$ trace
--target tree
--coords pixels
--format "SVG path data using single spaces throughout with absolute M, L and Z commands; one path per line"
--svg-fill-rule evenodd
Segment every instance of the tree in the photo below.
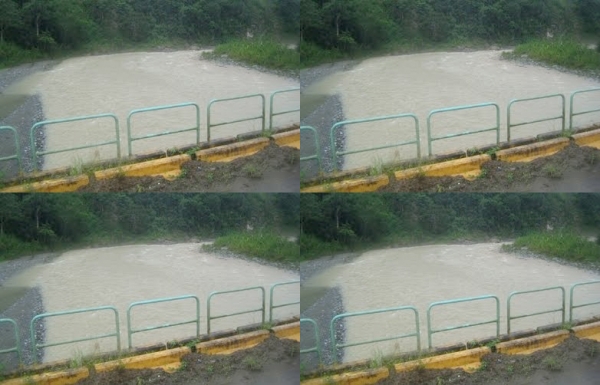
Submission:
M 0 10 L 2 10 L 0 13 L 0 44 L 4 43 L 5 30 L 12 27 L 18 27 L 21 23 L 21 15 L 18 8 L 16 3 L 12 0 L 0 0 Z

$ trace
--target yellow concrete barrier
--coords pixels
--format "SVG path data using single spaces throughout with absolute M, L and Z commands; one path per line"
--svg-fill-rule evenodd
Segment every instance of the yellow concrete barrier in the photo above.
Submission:
M 185 154 L 147 161 L 123 166 L 95 172 L 95 177 L 99 180 L 110 179 L 123 176 L 128 177 L 157 176 L 162 176 L 169 180 L 175 179 L 181 172 L 181 165 L 191 160 L 190 155 Z
M 507 149 L 496 152 L 496 159 L 501 161 L 510 162 L 529 162 L 535 159 L 552 155 L 558 152 L 568 146 L 571 139 L 562 137 L 538 143 L 534 143 L 527 145 Z
M 300 190 L 302 192 L 368 192 L 376 191 L 389 184 L 389 177 L 386 175 L 380 175 L 380 176 L 358 179 L 336 182 L 330 184 L 307 187 Z
M 259 344 L 268 338 L 270 334 L 270 332 L 266 330 L 257 331 L 245 334 L 212 341 L 203 342 L 196 345 L 196 352 L 206 354 L 230 354 L 236 351 L 250 348 Z
M 40 385 L 68 385 L 75 384 L 80 381 L 89 377 L 89 370 L 86 368 L 80 368 L 71 370 L 57 372 L 45 373 L 28 377 L 13 379 L 2 382 L 0 382 L 1 385 L 29 385 L 33 384 Z
M 566 330 L 560 330 L 548 333 L 505 342 L 500 343 L 496 345 L 496 351 L 499 353 L 512 355 L 513 354 L 530 354 L 536 351 L 553 347 L 559 344 L 568 338 L 570 333 Z
M 573 327 L 572 329 L 575 335 L 579 338 L 587 339 L 591 339 L 600 342 L 600 322 L 596 322 L 590 324 Z
M 491 160 L 491 156 L 486 154 L 452 160 L 434 164 L 426 165 L 421 167 L 398 171 L 395 174 L 395 178 L 399 180 L 411 178 L 421 175 L 428 177 L 455 176 L 462 176 L 468 180 L 474 180 L 481 172 L 481 165 Z
M 128 369 L 156 369 L 161 368 L 170 373 L 178 369 L 181 364 L 181 357 L 192 352 L 189 347 L 182 347 L 167 350 L 130 357 L 98 364 L 94 365 L 96 372 L 100 373 L 121 368 Z
M 52 180 L 48 180 L 29 184 L 19 185 L 10 187 L 0 190 L 1 193 L 16 193 L 39 192 L 51 193 L 72 192 L 76 191 L 81 188 L 87 186 L 89 183 L 89 177 L 86 175 L 81 175 L 79 176 L 71 177 Z
M 481 358 L 485 355 L 491 353 L 491 349 L 487 347 L 481 347 L 467 350 L 465 351 L 454 352 L 432 357 L 396 364 L 395 367 L 396 372 L 401 372 L 413 370 L 418 368 L 433 369 L 456 369 L 461 368 L 467 372 L 472 372 L 478 369 L 481 364 Z
M 284 339 L 291 339 L 300 342 L 300 321 L 289 324 L 283 325 L 273 327 L 272 330 L 277 338 Z
M 594 130 L 586 132 L 572 135 L 572 137 L 577 145 L 584 146 L 593 147 L 600 150 L 600 130 Z
M 300 130 L 294 130 L 286 132 L 271 135 L 276 144 L 280 146 L 286 146 L 295 148 L 300 150 Z
M 332 384 L 349 385 L 368 385 L 375 384 L 380 381 L 389 377 L 389 370 L 386 368 L 381 368 L 365 371 L 346 373 L 331 376 L 323 378 L 319 378 L 302 381 L 300 385 L 328 385 Z
M 229 162 L 238 158 L 252 155 L 262 150 L 270 144 L 270 138 L 257 138 L 251 140 L 203 150 L 196 152 L 197 160 L 208 162 Z

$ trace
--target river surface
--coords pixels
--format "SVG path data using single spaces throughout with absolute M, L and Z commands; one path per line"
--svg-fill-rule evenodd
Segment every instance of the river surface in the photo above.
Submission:
M 554 94 L 564 94 L 566 98 L 566 114 L 569 114 L 569 96 L 572 91 L 600 87 L 600 82 L 551 69 L 501 59 L 501 51 L 481 51 L 477 52 L 442 52 L 382 57 L 365 60 L 348 70 L 334 73 L 310 85 L 303 90 L 302 100 L 303 118 L 311 113 L 328 95 L 339 95 L 345 119 L 358 119 L 407 113 L 416 114 L 420 121 L 421 155 L 428 155 L 427 115 L 435 109 L 491 102 L 499 104 L 501 129 L 500 141 L 507 141 L 507 106 L 511 100 Z M 350 151 L 415 140 L 414 120 L 403 118 L 374 123 L 346 126 L 345 149 Z M 496 127 L 496 112 L 492 106 L 476 109 L 451 112 L 432 116 L 432 133 L 434 138 L 456 133 Z M 413 158 L 417 155 L 417 145 L 350 155 L 344 158 L 344 170 L 365 166 L 377 166 L 384 162 Z M 561 98 L 518 103 L 511 110 L 513 124 L 560 116 L 562 112 Z M 457 138 L 433 141 L 432 154 L 441 154 L 496 143 L 496 132 L 487 132 Z M 511 139 L 528 137 L 562 128 L 561 119 L 512 128 Z M 600 108 L 600 92 L 577 95 L 575 112 Z M 580 127 L 600 122 L 600 112 L 574 117 L 574 127 Z M 331 127 L 317 127 L 329 133 Z
M 333 266 L 305 281 L 302 286 L 302 302 L 308 301 L 324 288 L 339 287 L 345 312 L 354 312 L 414 305 L 419 312 L 421 343 L 423 348 L 427 348 L 427 308 L 433 302 L 494 294 L 500 301 L 500 334 L 506 333 L 506 302 L 511 292 L 559 286 L 565 287 L 567 309 L 569 305 L 569 289 L 571 284 L 600 279 L 600 275 L 576 268 L 537 258 L 528 258 L 502 252 L 500 243 L 484 243 L 469 245 L 434 245 L 369 251 L 347 263 Z M 345 344 L 413 333 L 416 329 L 414 313 L 406 310 L 345 319 Z M 432 311 L 432 328 L 436 329 L 495 320 L 496 309 L 495 300 L 487 299 L 474 302 L 434 307 Z M 416 337 L 346 348 L 343 356 L 346 362 L 389 354 L 416 350 Z M 516 296 L 511 302 L 511 311 L 514 316 L 561 308 L 562 300 L 559 290 Z M 462 343 L 495 335 L 495 323 L 475 327 L 433 334 L 433 346 L 438 347 L 455 343 Z M 561 321 L 560 312 L 511 321 L 511 331 L 525 330 Z M 576 289 L 575 300 L 577 304 L 598 301 L 600 297 L 599 284 Z M 600 314 L 600 305 L 575 309 L 575 320 Z M 328 324 L 319 327 L 330 329 Z M 311 303 L 303 303 L 305 309 Z
M 113 306 L 119 311 L 122 347 L 127 348 L 127 307 L 134 302 L 161 298 L 194 295 L 200 299 L 200 333 L 207 333 L 207 298 L 211 292 L 258 286 L 266 288 L 266 321 L 269 316 L 269 289 L 272 284 L 300 279 L 296 273 L 236 258 L 222 257 L 202 252 L 199 242 L 167 245 L 136 245 L 90 249 L 67 252 L 47 264 L 35 266 L 9 279 L 2 286 L 15 289 L 5 293 L 8 297 L 25 287 L 40 287 L 46 313 L 103 306 Z M 45 343 L 59 342 L 115 332 L 114 312 L 106 311 L 95 311 L 90 313 L 45 318 Z M 196 315 L 195 300 L 186 300 L 134 307 L 131 314 L 134 329 L 193 320 Z M 211 302 L 211 317 L 261 308 L 260 290 L 215 296 Z M 94 341 L 47 348 L 44 355 L 44 361 L 79 357 L 83 354 L 96 353 L 116 350 L 116 341 L 114 337 Z M 133 334 L 133 346 L 137 347 L 154 343 L 162 343 L 195 336 L 195 324 Z M 211 332 L 261 322 L 261 312 L 212 320 Z M 299 285 L 290 285 L 276 289 L 274 301 L 278 304 L 299 301 Z M 299 307 L 295 305 L 276 309 L 274 319 L 281 319 L 299 314 Z
M 181 51 L 177 52 L 142 52 L 73 58 L 66 60 L 49 70 L 32 75 L 8 87 L 0 100 L 0 117 L 27 95 L 40 94 L 46 120 L 112 113 L 119 118 L 122 155 L 127 155 L 127 115 L 134 109 L 194 102 L 200 106 L 201 141 L 207 141 L 207 106 L 211 100 L 254 94 L 264 94 L 266 99 L 266 125 L 268 129 L 269 95 L 275 91 L 299 87 L 298 81 L 239 66 L 229 65 L 201 59 L 201 51 Z M 46 152 L 116 140 L 114 121 L 105 118 L 82 122 L 46 126 Z M 196 127 L 196 113 L 194 106 L 135 115 L 132 119 L 132 137 Z M 216 104 L 211 110 L 211 122 L 216 124 L 245 118 L 258 117 L 263 113 L 260 97 Z M 44 169 L 66 166 L 78 166 L 85 162 L 110 158 L 116 156 L 116 147 L 112 145 L 91 149 L 45 156 Z M 133 154 L 141 154 L 195 143 L 196 137 L 194 131 L 133 142 Z M 261 119 L 217 127 L 211 129 L 211 139 L 223 138 L 261 129 Z M 299 108 L 299 92 L 292 92 L 276 96 L 274 110 L 280 112 Z M 287 127 L 300 121 L 298 112 L 274 117 L 274 127 Z

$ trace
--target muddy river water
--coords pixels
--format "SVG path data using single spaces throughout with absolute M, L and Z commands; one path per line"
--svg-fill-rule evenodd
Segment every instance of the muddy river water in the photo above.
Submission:
M 65 60 L 51 69 L 32 75 L 8 87 L 3 93 L 5 109 L 17 103 L 25 95 L 40 95 L 45 118 L 49 120 L 107 113 L 114 113 L 119 119 L 123 155 L 127 155 L 127 115 L 134 109 L 194 102 L 200 106 L 201 141 L 207 141 L 207 107 L 210 100 L 254 94 L 266 94 L 266 113 L 269 114 L 269 95 L 275 91 L 298 87 L 298 81 L 239 66 L 223 64 L 201 59 L 201 51 L 181 51 L 177 52 L 143 52 L 84 57 Z M 105 118 L 82 122 L 46 126 L 46 152 L 115 140 L 115 129 L 113 120 Z M 193 106 L 148 113 L 132 117 L 132 136 L 136 137 L 194 127 L 196 123 L 196 112 Z M 260 97 L 217 104 L 211 110 L 213 124 L 260 116 L 262 112 Z M 110 158 L 116 155 L 115 145 L 92 149 L 46 156 L 44 168 L 49 169 L 64 166 L 76 166 L 86 161 Z M 132 150 L 136 155 L 195 143 L 196 137 L 193 131 L 179 134 L 134 142 Z M 212 130 L 211 139 L 234 136 L 241 133 L 259 130 L 262 122 L 258 120 L 217 127 Z M 274 109 L 279 112 L 297 109 L 299 105 L 299 93 L 280 94 L 276 99 Z M 298 122 L 299 114 L 288 114 L 274 117 L 274 127 L 286 127 Z
M 302 300 L 327 287 L 339 287 L 345 312 L 354 312 L 413 305 L 419 311 L 422 348 L 427 348 L 427 308 L 433 302 L 495 294 L 500 299 L 500 334 L 506 333 L 506 302 L 510 293 L 556 286 L 565 286 L 567 309 L 569 305 L 568 291 L 571 284 L 600 279 L 599 274 L 541 259 L 524 257 L 502 252 L 500 243 L 484 243 L 469 245 L 435 245 L 368 251 L 348 263 L 336 265 L 309 278 L 302 286 Z M 345 319 L 345 344 L 413 333 L 415 329 L 414 312 L 401 311 Z M 436 307 L 432 309 L 432 327 L 436 329 L 488 321 L 496 318 L 495 300 L 487 300 Z M 560 290 L 515 296 L 511 302 L 511 311 L 514 316 L 561 308 Z M 346 348 L 344 352 L 344 362 L 375 357 L 381 354 L 416 350 L 416 338 L 412 338 Z M 495 323 L 475 327 L 433 334 L 433 346 L 437 347 L 455 343 L 462 343 L 495 335 Z M 515 320 L 510 323 L 512 331 L 524 330 L 561 321 L 560 311 L 554 313 Z M 575 299 L 576 304 L 598 301 L 600 297 L 598 285 L 577 288 Z M 600 305 L 575 309 L 575 320 L 600 314 Z M 330 329 L 328 324 L 319 327 Z
M 269 290 L 271 284 L 296 280 L 300 277 L 296 273 L 236 258 L 222 257 L 202 252 L 199 242 L 167 245 L 140 245 L 90 249 L 67 252 L 49 263 L 35 266 L 11 278 L 3 284 L 3 289 L 9 288 L 40 287 L 45 312 L 53 312 L 112 305 L 119 311 L 122 346 L 127 347 L 127 308 L 133 302 L 177 296 L 194 295 L 200 299 L 200 333 L 207 333 L 207 311 L 206 300 L 211 292 L 257 286 L 266 287 L 266 316 L 268 322 Z M 45 319 L 45 342 L 50 343 L 70 340 L 115 332 L 114 312 L 97 311 L 89 313 L 50 318 Z M 132 311 L 132 327 L 136 329 L 193 320 L 196 315 L 194 300 L 187 300 L 135 307 Z M 217 295 L 211 302 L 211 317 L 261 308 L 261 296 L 259 291 Z M 89 342 L 45 348 L 44 361 L 78 357 L 82 354 L 113 351 L 117 345 L 114 337 Z M 133 334 L 133 346 L 141 346 L 153 343 L 163 343 L 195 335 L 195 324 Z M 261 322 L 261 312 L 212 320 L 210 332 Z M 299 292 L 297 284 L 277 288 L 274 300 L 278 304 L 299 301 Z M 298 305 L 275 309 L 275 320 L 298 315 Z
M 339 95 L 345 119 L 358 119 L 407 113 L 414 113 L 420 119 L 421 155 L 427 155 L 427 115 L 431 110 L 458 106 L 494 102 L 500 106 L 501 142 L 506 140 L 507 106 L 511 100 L 554 94 L 566 94 L 566 113 L 569 114 L 569 95 L 572 91 L 600 87 L 600 82 L 551 69 L 501 59 L 501 51 L 444 52 L 382 57 L 365 60 L 348 70 L 334 73 L 310 85 L 303 90 L 302 101 L 303 117 L 310 114 L 329 95 Z M 406 119 L 393 119 L 389 121 L 346 126 L 345 141 L 346 151 L 355 150 L 414 140 L 415 136 L 414 120 Z M 471 110 L 459 111 L 432 116 L 432 137 L 440 137 L 450 134 L 489 128 L 496 126 L 496 114 L 493 106 Z M 517 123 L 561 116 L 562 111 L 561 98 L 517 103 L 512 109 L 512 122 Z M 378 165 L 383 162 L 416 157 L 416 145 L 391 149 L 351 155 L 344 157 L 344 169 Z M 432 142 L 432 154 L 440 154 L 495 143 L 495 131 Z M 511 139 L 534 136 L 540 133 L 561 129 L 561 120 L 556 120 L 513 128 Z M 596 92 L 577 96 L 575 112 L 599 108 L 600 94 Z M 600 122 L 600 113 L 577 116 L 573 126 L 578 127 Z M 329 132 L 330 126 L 317 128 Z

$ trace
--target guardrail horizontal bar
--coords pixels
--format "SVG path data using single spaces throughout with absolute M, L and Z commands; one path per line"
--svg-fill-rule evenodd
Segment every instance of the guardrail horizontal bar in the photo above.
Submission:
M 113 334 L 108 334 L 91 337 L 84 338 L 63 342 L 48 344 L 36 344 L 37 347 L 42 348 L 48 347 L 59 346 L 74 343 L 89 341 L 93 340 L 98 339 L 113 337 L 117 337 L 119 333 L 111 333 Z
M 571 306 L 572 308 L 573 309 L 581 307 L 596 305 L 599 305 L 600 303 L 600 301 L 596 302 L 592 302 L 578 305 L 576 305 Z
M 511 316 L 511 320 L 512 320 L 529 317 L 532 316 L 547 314 L 557 312 L 562 312 L 563 310 L 563 308 L 557 308 L 559 309 L 544 311 L 535 313 L 531 313 L 524 315 L 515 316 Z
M 187 102 L 189 103 L 183 103 L 170 105 L 151 107 L 144 108 L 132 110 L 129 115 L 131 115 L 143 112 L 159 111 L 161 110 L 178 108 L 187 107 L 195 107 L 199 108 L 198 104 L 191 102 Z
M 377 150 L 395 147 L 413 144 L 417 144 L 419 142 L 415 140 L 413 141 L 403 142 L 395 144 L 387 145 L 378 147 L 374 147 L 366 149 L 349 151 L 337 152 L 338 155 L 345 155 L 354 154 L 371 151 L 375 151 Z
M 493 320 L 491 321 L 487 321 L 478 323 L 461 325 L 462 326 L 455 326 L 449 327 L 442 329 L 433 329 L 431 330 L 431 334 L 441 332 L 460 329 L 465 328 L 477 326 L 489 324 L 498 322 L 497 320 Z
M 301 109 L 292 109 L 294 110 L 290 110 L 274 113 L 272 113 L 271 116 L 277 116 L 301 111 Z
M 161 325 L 157 326 L 150 326 L 143 329 L 131 329 L 130 332 L 132 334 L 136 333 L 150 331 L 165 328 L 178 326 L 190 324 L 199 322 L 195 318 L 194 320 L 188 321 L 179 322 L 179 323 Z
M 214 319 L 218 319 L 227 317 L 232 316 L 240 315 L 245 314 L 262 311 L 263 309 L 264 308 L 260 308 L 255 310 L 250 310 L 242 312 L 232 313 L 226 315 L 216 316 L 210 316 L 211 320 Z
M 13 160 L 17 160 L 20 158 L 16 155 L 14 155 L 12 156 L 0 158 L 0 161 Z
M 6 350 L 0 350 L 0 354 L 8 353 L 19 352 L 19 350 L 16 346 L 15 348 L 13 348 Z
M 302 354 L 304 353 L 319 352 L 319 349 L 315 347 L 308 349 L 301 349 L 300 352 Z
M 597 109 L 593 110 L 585 111 L 581 112 L 573 113 L 570 115 L 574 116 L 586 114 L 596 112 L 600 112 L 600 109 Z
M 180 133 L 193 131 L 197 131 L 199 129 L 196 127 L 191 127 L 193 128 L 189 128 L 175 131 L 167 131 L 160 133 L 154 134 L 150 134 L 145 136 L 137 137 L 132 137 L 131 136 L 130 141 L 134 141 L 139 140 L 151 138 L 163 136 L 167 135 Z
M 110 141 L 112 142 L 104 142 L 97 144 L 83 146 L 79 147 L 75 147 L 67 149 L 60 150 L 50 151 L 37 152 L 38 155 L 49 155 L 61 153 L 74 151 L 91 148 L 109 145 L 117 144 L 119 142 L 115 141 Z
M 248 121 L 252 120 L 263 119 L 263 115 L 255 117 L 241 119 L 237 120 L 220 123 L 211 123 L 211 127 L 216 127 L 224 125 L 232 124 L 242 122 Z
M 285 303 L 284 304 L 276 305 L 271 306 L 272 309 L 274 309 L 282 307 L 294 305 L 302 303 L 299 301 L 295 302 Z
M 450 134 L 445 136 L 439 137 L 431 137 L 430 140 L 432 142 L 438 140 L 456 137 L 462 136 L 479 133 L 493 131 L 497 131 L 499 127 L 492 127 L 494 128 L 490 128 L 474 131 L 467 131 L 460 133 L 454 134 Z
M 563 119 L 563 115 L 555 117 L 550 118 L 546 118 L 532 121 L 520 123 L 511 123 L 511 127 L 516 127 L 525 125 L 538 123 L 547 121 L 559 119 Z
M 367 341 L 363 341 L 355 343 L 347 344 L 341 344 L 335 345 L 339 348 L 343 348 L 347 347 L 358 346 L 367 344 L 380 342 L 387 341 L 395 339 L 405 338 L 412 337 L 416 337 L 418 333 L 412 333 L 410 334 L 406 334 L 390 337 L 386 337 L 384 338 Z

